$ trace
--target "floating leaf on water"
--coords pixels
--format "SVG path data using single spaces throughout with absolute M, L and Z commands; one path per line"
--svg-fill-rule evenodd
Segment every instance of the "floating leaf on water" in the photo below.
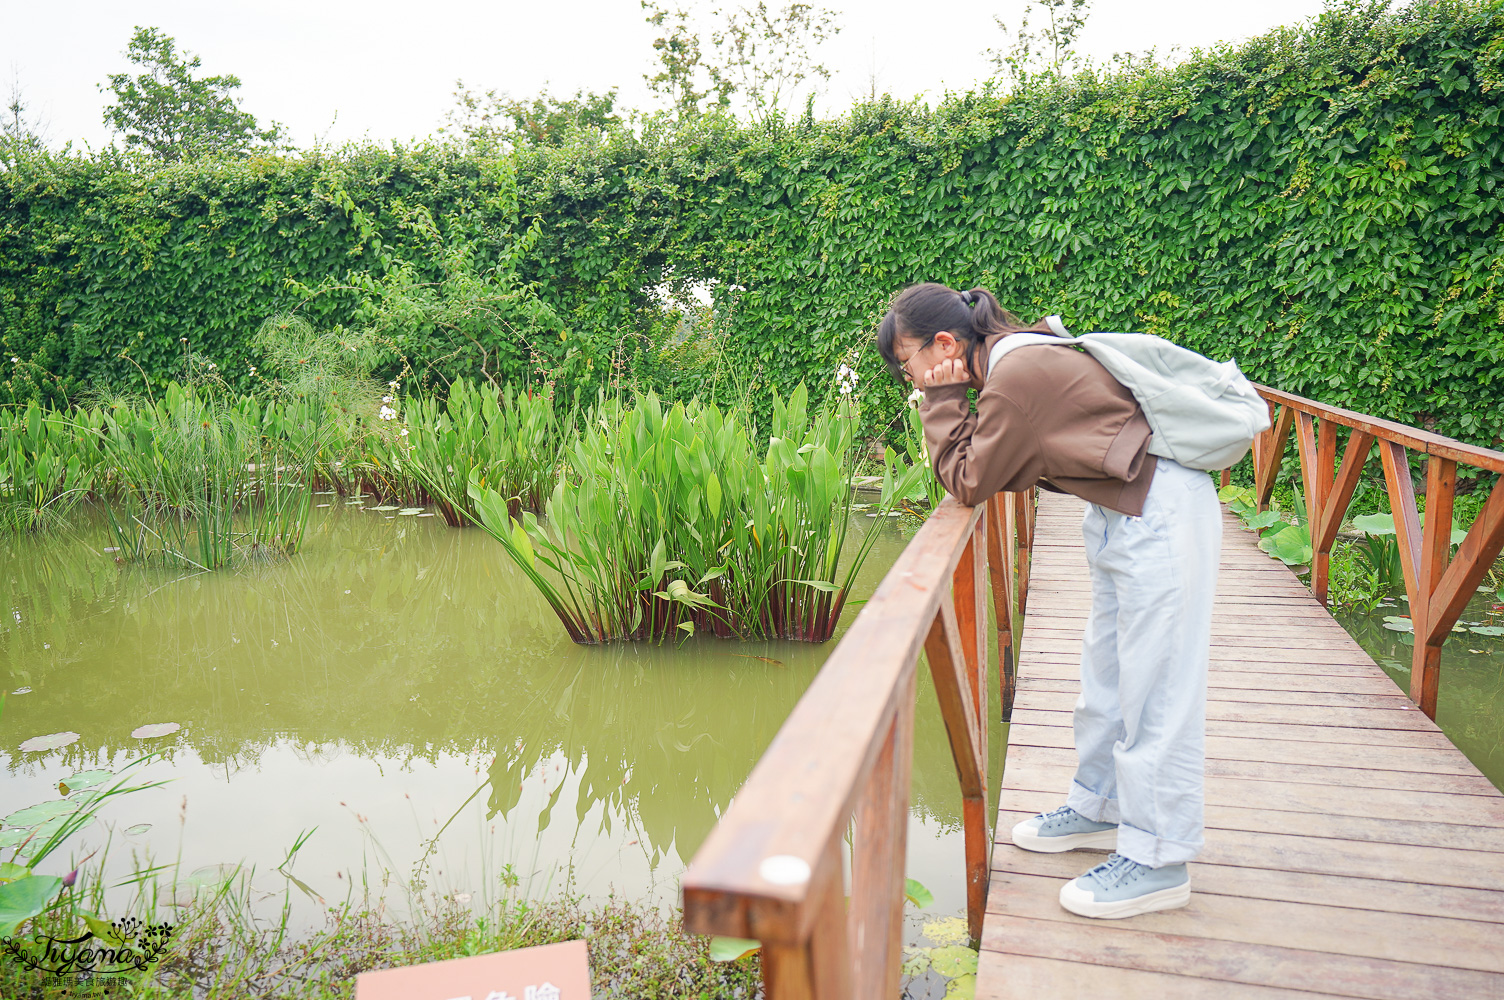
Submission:
M 923 934 L 938 945 L 946 945 L 957 944 L 969 940 L 969 930 L 965 918 L 953 917 L 925 923 L 923 927 Z
M 13 695 L 22 695 L 32 693 L 32 688 L 28 686 L 24 686 L 17 689 L 12 692 Z
M 4 822 L 5 827 L 33 828 L 49 820 L 76 812 L 79 808 L 78 803 L 66 800 L 51 800 L 24 808 L 5 817 Z
M 437 516 L 433 513 L 422 513 L 417 515 L 419 517 L 432 517 Z
M 711 939 L 709 955 L 712 961 L 723 962 L 734 961 L 752 954 L 759 950 L 761 945 L 759 940 L 716 936 Z
M 15 847 L 31 835 L 31 830 L 23 828 L 8 828 L 0 831 L 0 849 Z
M 366 501 L 359 499 L 345 501 L 345 505 L 359 505 L 363 506 Z
M 178 731 L 181 727 L 176 723 L 160 723 L 144 725 L 132 731 L 131 736 L 138 739 L 145 739 L 161 737 Z
M 1403 616 L 1384 616 L 1383 621 L 1383 625 L 1387 629 L 1400 632 L 1413 632 L 1413 622 L 1409 617 Z
M 1504 626 L 1472 626 L 1469 631 L 1478 634 L 1488 636 L 1504 636 Z
M 370 510 L 384 512 L 398 510 L 399 508 L 394 505 L 380 505 L 366 508 Z
M 930 968 L 929 949 L 916 948 L 906 951 L 901 967 L 901 975 L 914 976 L 922 975 Z
M 95 769 L 76 773 L 64 779 L 69 788 L 75 791 L 90 788 L 103 782 L 114 776 L 112 771 L 105 769 Z
M 964 945 L 954 945 L 933 949 L 930 953 L 931 965 L 935 970 L 948 978 L 954 978 L 975 973 L 978 966 L 978 952 Z
M 399 516 L 410 516 L 422 513 L 424 508 L 418 507 L 416 508 L 403 508 L 398 511 Z
M 19 749 L 24 752 L 40 752 L 58 749 L 72 744 L 80 738 L 79 734 L 71 732 L 65 732 L 30 738 L 21 744 Z
M 976 989 L 976 976 L 973 972 L 951 980 L 948 984 L 943 1000 L 974 1000 Z
M 140 823 L 125 829 L 124 834 L 132 836 L 136 836 L 144 833 L 151 829 L 152 824 L 148 823 Z
M 187 881 L 192 886 L 203 888 L 216 888 L 233 880 L 242 869 L 240 864 L 216 864 L 202 867 L 194 871 L 188 876 Z

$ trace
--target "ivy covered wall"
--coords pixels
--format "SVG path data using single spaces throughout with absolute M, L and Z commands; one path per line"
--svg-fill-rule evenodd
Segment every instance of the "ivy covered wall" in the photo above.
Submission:
M 1180 66 L 950 96 L 934 109 L 883 101 L 861 104 L 841 119 L 746 127 L 717 117 L 517 150 L 430 146 L 187 165 L 141 174 L 104 162 L 57 157 L 11 164 L 0 176 L 0 397 L 71 396 L 88 387 L 181 373 L 185 349 L 212 357 L 236 378 L 254 362 L 249 338 L 267 316 L 296 307 L 327 329 L 375 335 L 388 349 L 383 370 L 438 381 L 483 363 L 506 377 L 540 370 L 587 386 L 629 372 L 678 394 L 826 382 L 842 359 L 865 344 L 893 291 L 918 280 L 987 286 L 1024 319 L 1059 311 L 1074 328 L 1157 332 L 1216 357 L 1235 357 L 1256 381 L 1479 442 L 1496 443 L 1504 417 L 1504 179 L 1504 1 L 1428 3 L 1387 15 L 1364 3 L 1334 8 L 1305 30 L 1282 30 L 1237 48 L 1201 54 Z M 903 396 L 866 349 L 860 367 L 871 412 L 893 413 Z M 711 289 L 716 309 L 688 325 L 665 309 L 666 295 Z

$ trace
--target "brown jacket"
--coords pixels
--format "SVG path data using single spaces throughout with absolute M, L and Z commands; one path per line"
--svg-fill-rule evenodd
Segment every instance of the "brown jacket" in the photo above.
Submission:
M 920 411 L 934 472 L 941 484 L 962 504 L 973 505 L 1000 491 L 1022 490 L 1037 483 L 1129 515 L 1140 516 L 1156 463 L 1145 458 L 1151 430 L 1132 394 L 1087 354 L 1068 345 L 1037 345 L 1014 349 L 999 362 L 977 395 L 977 412 L 971 414 L 965 384 L 927 389 Z M 988 337 L 978 355 L 982 364 L 1000 335 Z

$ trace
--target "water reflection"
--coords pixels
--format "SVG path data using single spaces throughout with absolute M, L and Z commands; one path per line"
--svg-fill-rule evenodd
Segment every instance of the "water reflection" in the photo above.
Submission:
M 1499 599 L 1491 590 L 1474 596 L 1460 616 L 1458 630 L 1453 632 L 1443 648 L 1437 720 L 1447 737 L 1499 788 L 1504 791 L 1504 638 L 1470 631 L 1470 625 L 1490 629 L 1504 623 L 1504 613 L 1497 609 Z M 1385 617 L 1408 616 L 1408 604 L 1402 597 L 1366 612 L 1336 610 L 1335 616 L 1403 691 L 1409 691 L 1413 635 L 1385 628 Z
M 43 797 L 71 770 L 119 764 L 149 745 L 164 751 L 147 776 L 174 778 L 171 785 L 110 807 L 119 828 L 149 822 L 151 830 L 119 842 L 195 867 L 244 859 L 267 871 L 305 828 L 320 827 L 299 858 L 299 875 L 322 894 L 338 898 L 353 878 L 404 877 L 440 829 L 435 884 L 468 891 L 506 866 L 555 888 L 568 873 L 581 891 L 672 898 L 682 871 L 833 646 L 692 639 L 679 646 L 576 647 L 494 542 L 477 532 L 450 530 L 437 520 L 334 507 L 317 511 L 301 556 L 236 574 L 164 574 L 116 565 L 100 532 L 84 529 L 62 540 L 13 539 L 0 552 L 5 618 L 0 624 L 0 681 L 9 693 L 0 727 L 6 769 L 0 776 L 0 814 Z M 942 909 L 964 906 L 958 786 L 928 682 L 920 685 L 910 872 L 935 890 Z M 888 528 L 857 586 L 868 593 L 905 542 Z M 77 744 L 48 754 L 20 754 L 15 748 L 30 736 L 67 730 L 82 734 Z M 182 723 L 179 734 L 145 743 L 129 736 L 137 726 L 157 722 Z

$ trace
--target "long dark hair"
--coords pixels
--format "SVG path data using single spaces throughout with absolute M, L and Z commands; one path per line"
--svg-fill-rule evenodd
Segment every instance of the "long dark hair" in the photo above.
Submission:
M 911 286 L 896 295 L 877 332 L 876 340 L 878 349 L 895 379 L 904 380 L 904 372 L 895 352 L 898 337 L 919 342 L 918 351 L 932 343 L 938 331 L 949 331 L 965 346 L 968 371 L 977 372 L 976 355 L 987 335 L 1013 333 L 1027 328 L 1012 314 L 1003 308 L 988 290 L 978 287 L 962 292 L 937 283 L 924 283 Z

